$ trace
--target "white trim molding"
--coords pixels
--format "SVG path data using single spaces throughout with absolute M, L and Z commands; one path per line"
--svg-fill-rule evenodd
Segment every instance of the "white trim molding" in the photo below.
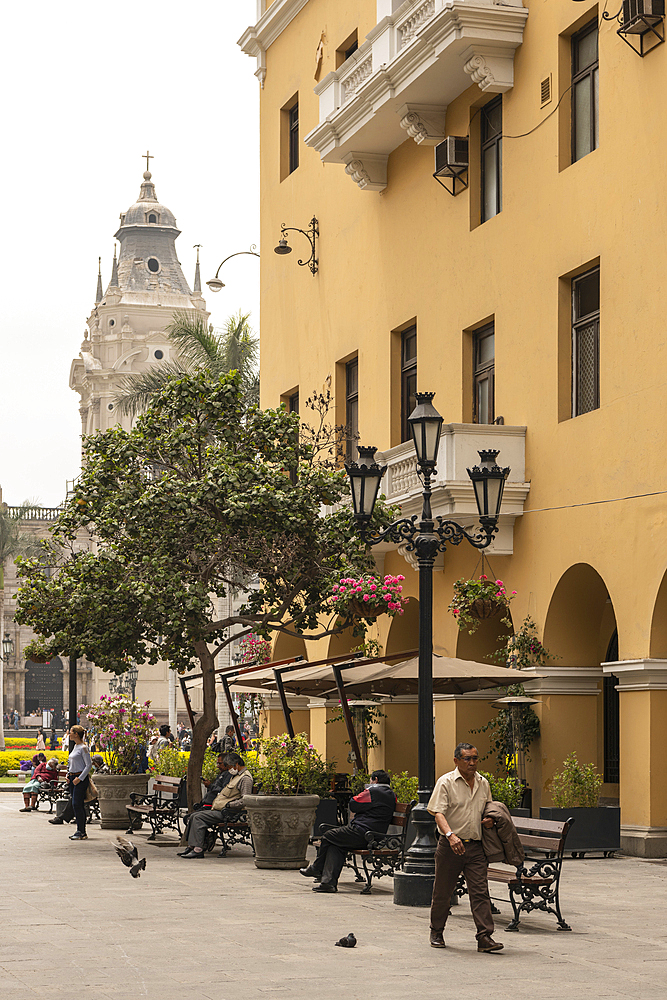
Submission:
M 522 41 L 528 10 L 513 2 L 494 0 L 407 0 L 374 26 L 359 49 L 338 69 L 328 74 L 314 89 L 320 101 L 319 123 L 303 140 L 327 162 L 344 163 L 351 150 L 360 149 L 387 156 L 406 139 L 406 131 L 416 142 L 434 145 L 444 137 L 444 113 L 446 106 L 470 86 L 470 76 L 484 92 L 503 93 L 513 86 L 513 55 Z
M 638 691 L 667 690 L 667 659 L 644 658 L 640 659 L 603 663 L 602 668 L 604 675 L 613 675 L 618 677 L 619 683 L 617 687 L 618 692 Z
M 263 89 L 266 73 L 266 51 L 305 6 L 308 0 L 275 0 L 267 9 L 261 0 L 258 6 L 258 20 L 256 24 L 247 28 L 237 43 L 245 54 L 257 57 L 257 68 L 255 73 Z
M 554 695 L 598 696 L 601 692 L 601 683 L 603 676 L 601 667 L 583 667 L 554 666 L 535 666 L 521 670 L 526 678 L 524 685 L 526 692 L 532 696 L 537 697 Z

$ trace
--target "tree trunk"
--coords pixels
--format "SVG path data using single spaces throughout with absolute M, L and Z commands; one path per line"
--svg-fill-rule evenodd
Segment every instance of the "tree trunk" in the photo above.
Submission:
M 218 725 L 216 706 L 216 696 L 214 666 L 214 659 L 206 643 L 202 641 L 195 644 L 195 650 L 200 662 L 203 676 L 202 680 L 203 688 L 203 713 L 194 726 L 192 744 L 189 761 L 187 781 L 188 810 L 192 811 L 193 804 L 201 799 L 201 779 L 203 762 L 208 738 Z

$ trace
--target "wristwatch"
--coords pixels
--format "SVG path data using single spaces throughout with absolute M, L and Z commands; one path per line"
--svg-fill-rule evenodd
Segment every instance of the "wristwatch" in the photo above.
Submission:
M 454 831 L 450 830 L 450 831 L 446 833 L 446 837 L 449 838 L 452 836 Z

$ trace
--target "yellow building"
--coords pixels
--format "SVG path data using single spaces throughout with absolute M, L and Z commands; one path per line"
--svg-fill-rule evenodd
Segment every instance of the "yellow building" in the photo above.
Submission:
M 552 666 L 528 671 L 543 729 L 530 774 L 535 806 L 549 803 L 549 779 L 571 749 L 605 773 L 605 799 L 620 798 L 623 847 L 641 856 L 667 856 L 667 759 L 663 750 L 667 710 L 667 476 L 664 458 L 667 360 L 660 294 L 666 251 L 662 198 L 667 142 L 664 96 L 667 50 L 655 43 L 665 28 L 659 5 L 646 0 L 642 8 L 658 14 L 632 23 L 627 2 L 625 33 L 588 0 L 404 0 L 258 0 L 258 20 L 239 42 L 256 60 L 261 89 L 262 325 L 261 383 L 264 404 L 298 406 L 315 390 L 332 389 L 337 421 L 358 427 L 361 443 L 376 445 L 388 466 L 384 492 L 411 514 L 420 510 L 419 486 L 405 424 L 415 389 L 434 391 L 444 420 L 433 512 L 471 521 L 476 507 L 466 470 L 482 447 L 500 449 L 499 463 L 511 466 L 498 536 L 488 553 L 494 572 L 518 593 L 511 610 L 515 627 L 530 613 L 546 647 L 558 657 Z M 497 618 L 469 637 L 447 612 L 454 580 L 479 573 L 477 551 L 465 546 L 447 552 L 435 571 L 434 645 L 448 654 L 479 660 L 497 647 Z M 453 745 L 493 713 L 488 700 L 464 696 L 435 699 L 437 771 L 448 769 Z M 416 768 L 416 704 L 388 705 L 382 752 L 389 767 Z M 408 614 L 378 627 L 387 651 L 415 648 L 417 599 Z M 310 249 L 302 233 L 286 231 L 291 256 L 273 254 L 283 225 L 308 232 L 311 218 L 317 219 L 316 270 L 304 266 Z M 417 572 L 395 548 L 387 546 L 383 570 L 405 574 L 407 592 L 417 597 Z M 348 636 L 311 649 L 311 658 L 350 650 Z M 277 656 L 303 650 L 303 644 L 280 639 Z M 322 707 L 312 707 L 310 731 L 320 730 Z M 441 175 L 435 179 L 434 146 Z

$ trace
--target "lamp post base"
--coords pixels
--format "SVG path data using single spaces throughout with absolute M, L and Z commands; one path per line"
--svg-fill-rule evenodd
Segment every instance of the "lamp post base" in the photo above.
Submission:
M 429 875 L 401 872 L 397 872 L 394 877 L 394 888 L 393 899 L 395 906 L 430 907 L 432 898 L 434 879 L 434 875 Z

